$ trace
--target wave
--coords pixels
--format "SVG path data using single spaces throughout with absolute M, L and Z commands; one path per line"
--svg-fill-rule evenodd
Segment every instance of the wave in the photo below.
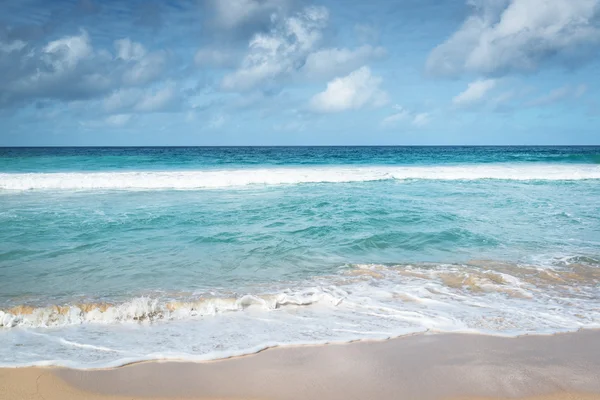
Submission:
M 572 306 L 560 317 L 565 321 L 578 312 L 583 315 L 588 307 L 598 309 L 598 290 L 600 283 L 600 270 L 597 259 L 582 257 L 574 257 L 557 261 L 555 268 L 473 260 L 466 264 L 359 264 L 340 268 L 338 274 L 314 277 L 291 288 L 259 288 L 257 293 L 232 296 L 192 296 L 185 298 L 164 298 L 139 297 L 120 303 L 90 303 L 41 306 L 22 305 L 0 310 L 0 328 L 28 327 L 33 328 L 47 328 L 87 324 L 154 323 L 166 321 L 195 319 L 250 310 L 269 312 L 289 308 L 321 306 L 334 310 L 350 307 L 354 311 L 377 310 L 380 314 L 393 309 L 393 314 L 407 313 L 407 303 L 427 305 L 433 309 L 441 305 L 440 312 L 449 306 L 462 308 L 470 303 L 489 309 L 490 316 L 498 306 L 498 312 L 504 314 L 503 307 L 509 308 L 511 302 L 527 301 L 543 310 L 550 305 L 545 303 L 548 298 L 563 298 Z M 600 314 L 596 312 L 580 320 L 600 324 Z M 504 302 L 498 303 L 498 296 L 504 297 Z M 584 299 L 580 304 L 580 310 L 574 305 Z M 445 315 L 450 320 L 454 315 Z M 482 320 L 475 325 L 486 322 Z
M 98 189 L 111 190 L 189 190 L 237 187 L 252 185 L 288 185 L 308 183 L 342 183 L 396 180 L 473 180 L 558 181 L 589 180 L 600 179 L 600 166 L 583 164 L 569 165 L 546 164 L 542 165 L 499 164 L 454 166 L 392 166 L 354 167 L 320 167 L 274 168 L 218 170 L 160 171 L 41 173 L 0 173 L 0 190 L 94 190 Z
M 135 298 L 129 301 L 118 304 L 102 303 L 89 303 L 73 305 L 54 305 L 43 307 L 36 307 L 21 305 L 5 310 L 0 310 L 0 327 L 10 328 L 15 327 L 52 327 L 93 323 L 102 324 L 129 322 L 157 322 L 163 320 L 177 320 L 216 315 L 227 312 L 242 311 L 250 307 L 257 307 L 266 311 L 274 310 L 287 306 L 305 306 L 320 302 L 324 302 L 335 305 L 341 301 L 343 295 L 335 295 L 331 290 L 315 288 L 303 290 L 295 293 L 280 293 L 269 295 L 245 295 L 238 298 L 207 298 L 191 299 L 187 301 L 161 301 L 155 298 L 145 297 Z
M 52 365 L 87 369 L 113 367 L 144 360 L 212 360 L 253 353 L 269 347 L 302 344 L 340 343 L 368 339 L 384 339 L 418 333 L 465 332 L 514 337 L 525 334 L 549 334 L 587 329 L 600 328 L 600 269 L 596 258 L 565 258 L 546 267 L 474 260 L 464 264 L 363 264 L 343 266 L 336 273 L 308 278 L 300 282 L 277 282 L 254 287 L 253 293 L 236 296 L 216 292 L 210 296 L 200 295 L 163 294 L 161 298 L 139 297 L 119 303 L 96 303 L 36 306 L 23 305 L 0 310 L 0 367 Z

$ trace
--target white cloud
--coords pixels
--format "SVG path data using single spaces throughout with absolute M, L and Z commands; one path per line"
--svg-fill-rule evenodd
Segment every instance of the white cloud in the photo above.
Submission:
M 585 93 L 587 89 L 587 85 L 581 85 L 574 87 L 570 85 L 568 85 L 555 89 L 544 95 L 530 101 L 526 104 L 532 107 L 543 106 L 552 104 L 571 98 L 579 98 Z
M 600 0 L 483 0 L 478 2 L 475 11 L 451 37 L 432 51 L 427 61 L 427 71 L 436 75 L 458 75 L 464 72 L 472 72 L 482 74 L 501 74 L 513 71 L 536 71 L 542 62 L 551 59 L 568 62 L 576 55 L 582 55 L 588 46 L 596 46 L 600 44 L 600 29 L 598 25 L 598 19 L 600 11 Z M 470 5 L 475 5 L 473 0 Z
M 249 90 L 263 83 L 293 72 L 300 66 L 307 55 L 316 47 L 322 36 L 322 30 L 326 25 L 328 18 L 328 10 L 323 7 L 307 7 L 303 11 L 281 21 L 275 21 L 275 27 L 267 34 L 256 34 L 249 44 L 249 50 L 242 62 L 240 68 L 224 77 L 221 84 L 224 89 L 242 91 Z
M 518 96 L 522 96 L 522 92 L 512 89 L 501 93 L 489 100 L 489 104 L 491 105 L 492 109 L 501 110 L 513 99 Z
M 109 112 L 114 112 L 118 110 L 121 110 L 133 108 L 142 96 L 142 90 L 135 88 L 129 88 L 127 89 L 123 89 L 117 90 L 105 98 L 103 102 L 104 104 L 104 108 Z
M 163 72 L 167 62 L 167 53 L 164 51 L 148 52 L 146 48 L 140 43 L 132 41 L 128 38 L 115 40 L 114 45 L 116 53 L 115 59 L 124 61 L 126 65 L 126 69 L 122 76 L 123 83 L 130 86 L 136 86 L 148 83 L 158 78 Z
M 170 82 L 161 88 L 155 89 L 148 89 L 144 90 L 137 88 L 128 88 L 120 89 L 115 91 L 104 99 L 104 107 L 107 111 L 112 113 L 117 112 L 121 113 L 133 111 L 147 113 L 164 111 L 168 110 L 170 106 L 174 105 L 178 99 L 178 94 L 174 83 Z
M 486 94 L 496 86 L 496 80 L 492 79 L 485 80 L 479 80 L 469 83 L 467 89 L 463 92 L 453 98 L 453 104 L 457 106 L 467 106 L 475 104 L 481 102 L 484 98 Z
M 555 103 L 567 97 L 571 92 L 571 88 L 568 86 L 564 86 L 553 90 L 549 93 L 543 96 L 537 98 L 528 103 L 528 105 L 533 106 L 541 106 L 550 104 Z
M 413 126 L 422 127 L 430 123 L 430 114 L 428 113 L 420 113 L 415 115 L 412 121 Z
M 45 53 L 42 57 L 47 63 L 53 67 L 54 71 L 60 73 L 68 70 L 72 70 L 76 67 L 78 63 L 91 55 L 93 50 L 87 32 L 81 31 L 79 36 L 67 36 L 57 40 L 49 42 L 43 49 L 43 53 Z
M 286 5 L 287 1 L 283 0 L 211 0 L 212 5 L 216 12 L 216 23 L 222 27 L 230 29 L 255 18 L 258 16 L 271 14 Z
M 15 40 L 10 42 L 4 43 L 5 42 L 0 42 L 0 52 L 9 53 L 22 50 L 27 44 L 27 43 L 21 40 Z
M 232 27 L 238 24 L 242 21 L 248 18 L 260 8 L 260 4 L 256 1 L 250 0 L 232 0 L 228 1 L 214 0 L 213 3 L 217 12 L 217 19 L 220 23 L 222 25 L 226 27 Z
M 348 74 L 372 60 L 384 57 L 387 53 L 383 47 L 366 44 L 353 49 L 345 48 L 321 48 L 323 33 L 328 23 L 329 15 L 327 8 L 311 6 L 289 17 L 283 17 L 274 13 L 271 23 L 272 27 L 268 33 L 259 33 L 250 40 L 247 53 L 243 58 L 240 66 L 233 72 L 225 75 L 221 82 L 221 86 L 224 90 L 235 91 L 249 91 L 262 86 L 287 80 L 303 81 L 308 80 L 324 80 Z M 200 65 L 223 64 L 229 59 L 219 51 L 201 49 L 196 56 L 196 63 Z
M 194 61 L 197 66 L 206 67 L 228 67 L 232 66 L 236 61 L 237 57 L 233 52 L 220 49 L 208 48 L 204 48 L 198 50 L 195 55 Z
M 330 113 L 362 108 L 368 106 L 372 106 L 376 107 L 384 105 L 388 102 L 388 94 L 380 88 L 382 81 L 381 77 L 371 75 L 371 70 L 367 67 L 362 67 L 344 77 L 334 79 L 327 84 L 326 90 L 314 96 L 310 102 L 310 108 L 317 112 Z
M 398 125 L 400 122 L 404 122 L 409 123 L 417 127 L 423 127 L 430 123 L 430 113 L 424 112 L 419 113 L 415 113 L 399 105 L 395 105 L 393 108 L 395 112 L 391 114 L 383 119 L 380 124 L 382 128 L 391 128 Z
M 134 107 L 136 111 L 145 112 L 153 112 L 165 110 L 175 100 L 176 94 L 174 84 L 167 84 L 169 85 L 155 91 L 148 91 L 139 101 Z
M 68 36 L 49 42 L 44 46 L 40 48 L 25 46 L 11 46 L 11 53 L 0 53 L 0 67 L 3 67 L 0 76 L 0 106 L 23 102 L 29 99 L 75 99 L 88 97 L 108 89 L 112 85 L 108 74 L 99 73 L 98 69 L 102 68 L 111 57 L 102 52 L 95 52 L 92 46 L 87 32 L 82 30 L 78 35 Z
M 117 114 L 115 115 L 111 115 L 106 118 L 105 121 L 106 124 L 115 127 L 121 127 L 127 124 L 132 119 L 132 115 L 130 114 Z
M 116 52 L 116 57 L 126 61 L 135 60 L 140 60 L 148 53 L 144 46 L 140 43 L 134 42 L 127 38 L 115 40 L 114 45 Z
M 396 105 L 392 108 L 396 111 L 392 114 L 384 118 L 380 124 L 384 127 L 388 127 L 396 125 L 398 122 L 403 121 L 411 117 L 411 112 L 399 105 Z
M 163 77 L 167 60 L 167 53 L 163 51 L 149 52 L 139 43 L 133 42 L 129 39 L 121 39 L 114 42 L 115 54 L 103 49 L 95 49 L 87 32 L 82 29 L 78 34 L 57 39 L 38 47 L 31 46 L 23 42 L 13 42 L 0 46 L 0 107 L 20 105 L 36 100 L 76 101 L 103 97 L 122 86 L 139 87 L 155 82 Z
M 342 48 L 333 48 L 316 51 L 309 54 L 300 72 L 311 78 L 328 78 L 346 74 L 364 65 L 371 60 L 381 58 L 385 56 L 387 51 L 382 47 L 374 47 L 370 45 L 364 45 L 353 50 Z
M 134 86 L 142 85 L 153 81 L 160 77 L 164 71 L 167 61 L 166 52 L 162 51 L 149 53 L 141 58 L 134 61 L 125 71 L 122 77 L 123 84 Z

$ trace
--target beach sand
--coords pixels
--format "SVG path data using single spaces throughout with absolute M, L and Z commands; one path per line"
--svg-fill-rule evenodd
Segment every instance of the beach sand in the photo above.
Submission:
M 95 370 L 76 370 L 60 368 L 16 368 L 0 369 L 0 399 L 62 400 L 81 399 L 274 399 L 296 400 L 317 399 L 480 399 L 523 398 L 545 400 L 600 400 L 600 331 L 590 330 L 564 334 L 510 338 L 463 334 L 416 335 L 384 341 L 358 342 L 348 344 L 273 348 L 253 355 L 203 363 L 175 362 L 144 362 L 113 369 Z

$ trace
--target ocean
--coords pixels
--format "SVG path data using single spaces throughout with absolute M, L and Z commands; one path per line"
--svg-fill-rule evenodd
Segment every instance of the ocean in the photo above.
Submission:
M 58 365 L 79 368 L 99 368 L 155 359 L 209 360 L 256 352 L 275 345 L 311 344 L 387 338 L 418 333 L 466 332 L 506 336 L 553 333 L 600 327 L 600 147 L 202 147 L 154 148 L 0 148 L 0 366 Z

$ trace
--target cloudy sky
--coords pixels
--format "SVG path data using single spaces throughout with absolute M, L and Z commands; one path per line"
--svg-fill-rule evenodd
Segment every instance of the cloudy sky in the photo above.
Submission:
M 247 145 L 414 144 L 600 144 L 600 0 L 110 0 L 0 0 L 0 145 Z

